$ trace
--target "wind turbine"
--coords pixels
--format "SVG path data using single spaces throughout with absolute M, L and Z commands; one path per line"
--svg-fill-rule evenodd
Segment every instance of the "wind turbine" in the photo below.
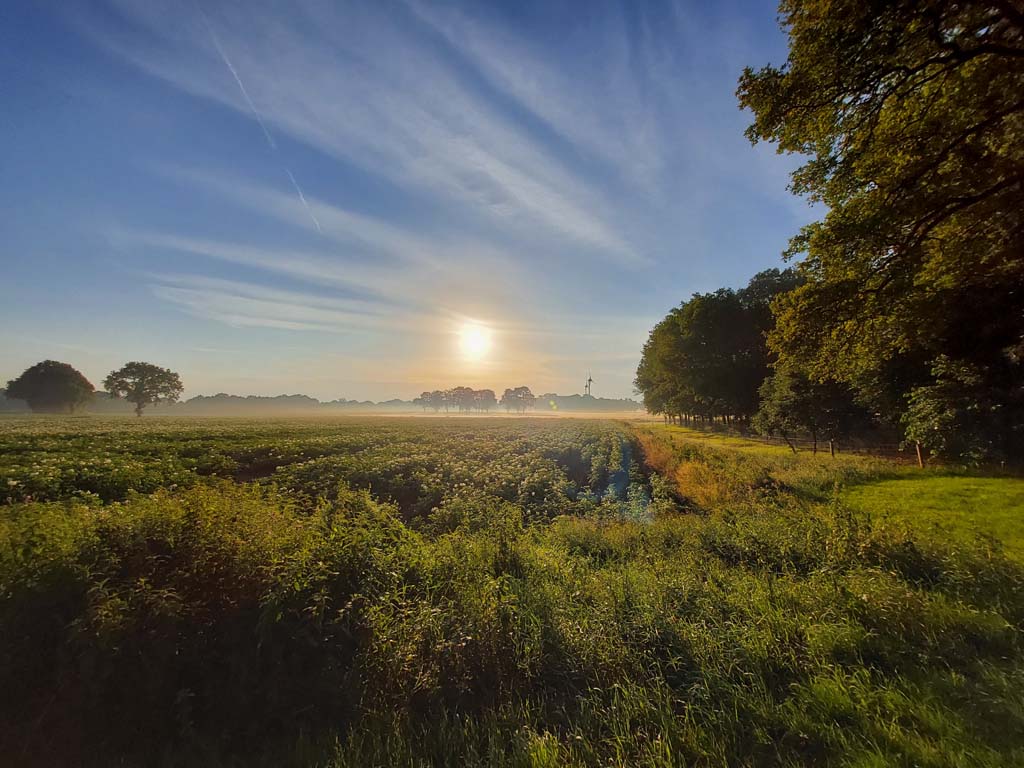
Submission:
M 591 386 L 594 380 L 593 380 L 589 371 L 588 372 L 588 378 L 586 382 L 585 389 L 585 396 L 591 396 Z

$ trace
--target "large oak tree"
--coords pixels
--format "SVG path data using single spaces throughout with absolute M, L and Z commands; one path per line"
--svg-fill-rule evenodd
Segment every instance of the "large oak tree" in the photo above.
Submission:
M 8 398 L 24 400 L 34 412 L 55 413 L 71 413 L 88 403 L 93 397 L 94 387 L 80 372 L 67 363 L 50 360 L 46 360 L 32 366 L 26 370 L 17 378 L 8 382 L 6 392 Z
M 747 419 L 758 409 L 758 390 L 769 371 L 770 359 L 764 336 L 773 323 L 769 304 L 775 296 L 796 286 L 799 280 L 793 271 L 772 269 L 757 274 L 744 289 L 722 289 L 713 293 L 696 294 L 673 310 L 654 327 L 644 348 L 634 383 L 649 411 L 674 416 L 721 417 Z
M 178 374 L 170 370 L 146 362 L 129 362 L 119 370 L 111 372 L 104 381 L 105 390 L 112 396 L 124 398 L 135 405 L 135 414 L 140 417 L 147 406 L 160 402 L 176 402 L 183 391 L 183 386 Z
M 785 363 L 792 363 L 815 378 L 848 382 L 873 395 L 877 409 L 901 411 L 918 387 L 931 387 L 951 363 L 969 369 L 981 392 L 1004 391 L 1004 407 L 1019 414 L 1024 342 L 1024 4 L 1017 0 L 966 1 L 934 0 L 783 0 L 780 18 L 789 36 L 789 59 L 781 66 L 746 71 L 739 82 L 739 101 L 754 112 L 749 139 L 776 143 L 780 151 L 805 154 L 808 161 L 792 175 L 792 190 L 828 206 L 824 219 L 805 228 L 791 243 L 790 255 L 803 254 L 800 270 L 807 282 L 776 302 L 777 324 L 769 342 Z

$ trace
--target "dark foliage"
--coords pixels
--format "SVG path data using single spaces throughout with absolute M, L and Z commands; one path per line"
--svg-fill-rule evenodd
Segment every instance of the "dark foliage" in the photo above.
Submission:
M 47 360 L 30 367 L 17 378 L 8 382 L 5 394 L 5 398 L 25 400 L 34 412 L 45 413 L 71 413 L 87 404 L 92 398 L 94 387 L 81 373 L 68 364 L 51 360 Z

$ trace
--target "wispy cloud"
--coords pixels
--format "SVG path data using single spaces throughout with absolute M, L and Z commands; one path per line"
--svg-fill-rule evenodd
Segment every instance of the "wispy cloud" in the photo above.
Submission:
M 654 188 L 664 168 L 665 139 L 641 96 L 645 89 L 642 73 L 629 67 L 629 53 L 622 50 L 631 37 L 620 14 L 602 15 L 603 26 L 596 40 L 607 45 L 593 49 L 593 29 L 582 29 L 589 37 L 589 52 L 577 60 L 580 66 L 567 70 L 565 61 L 554 62 L 549 51 L 452 7 L 418 0 L 410 4 L 418 17 L 443 35 L 450 45 L 467 58 L 494 87 L 518 103 L 577 150 L 602 160 L 624 179 L 648 189 Z
M 306 247 L 282 247 L 230 239 L 118 228 L 107 233 L 112 244 L 122 250 L 144 248 L 184 253 L 252 268 L 318 286 L 329 286 L 390 303 L 395 311 L 403 307 L 445 312 L 468 311 L 473 306 L 488 306 L 497 311 L 506 306 L 528 306 L 531 281 L 512 255 L 482 240 L 460 236 L 417 232 L 373 217 L 349 211 L 320 200 L 312 200 L 320 213 L 324 238 Z M 297 228 L 305 218 L 300 204 L 294 197 L 274 189 L 230 177 L 197 170 L 166 169 L 162 172 L 248 211 Z
M 373 253 L 397 262 L 412 263 L 439 268 L 453 263 L 451 238 L 435 235 L 430 237 L 381 219 L 345 209 L 314 197 L 313 202 L 320 213 L 321 231 L 327 238 L 346 248 L 349 254 Z M 252 183 L 240 178 L 198 169 L 169 168 L 163 167 L 161 172 L 219 196 L 222 200 L 293 226 L 301 226 L 305 215 L 299 201 L 271 187 Z M 472 244 L 476 250 L 494 251 L 488 245 Z
M 406 312 L 400 313 L 390 312 L 387 306 L 364 301 L 334 298 L 315 293 L 280 290 L 245 282 L 190 275 L 154 275 L 152 289 L 155 295 L 177 305 L 193 315 L 239 327 L 266 327 L 290 330 L 309 330 L 335 332 L 378 330 L 412 330 L 425 320 Z
M 620 233 L 615 223 L 615 205 L 515 122 L 480 95 L 417 34 L 409 23 L 399 23 L 380 6 L 342 9 L 307 1 L 286 14 L 248 5 L 233 11 L 221 6 L 207 22 L 217 30 L 212 43 L 201 19 L 190 19 L 179 4 L 151 5 L 124 2 L 117 4 L 125 19 L 147 35 L 121 34 L 95 23 L 86 25 L 99 40 L 140 67 L 190 92 L 257 116 L 269 135 L 269 125 L 330 155 L 362 167 L 400 187 L 450 197 L 502 227 L 531 234 L 539 228 L 615 263 L 635 266 L 646 261 Z M 232 50 L 230 89 L 216 72 L 227 46 Z
M 158 233 L 122 231 L 113 236 L 113 241 L 127 247 L 144 247 L 194 255 L 251 268 L 321 286 L 347 289 L 374 296 L 380 299 L 400 300 L 407 306 L 416 295 L 402 288 L 404 280 L 396 281 L 393 273 L 368 265 L 349 265 L 330 258 L 320 252 L 266 248 L 252 244 Z
M 217 52 L 234 79 L 244 100 L 262 132 L 269 146 L 275 153 L 278 149 L 277 144 L 262 115 L 253 102 L 242 80 L 223 47 L 208 17 L 200 5 L 196 7 L 210 35 L 211 40 Z M 318 232 L 322 232 L 320 224 L 307 201 L 303 192 L 291 169 L 285 164 L 284 169 L 300 201 Z

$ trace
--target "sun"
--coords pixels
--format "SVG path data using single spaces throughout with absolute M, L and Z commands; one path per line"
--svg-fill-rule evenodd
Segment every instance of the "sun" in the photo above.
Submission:
M 491 347 L 492 337 L 491 330 L 477 323 L 468 323 L 459 330 L 459 347 L 464 357 L 470 360 L 480 360 L 484 358 Z

